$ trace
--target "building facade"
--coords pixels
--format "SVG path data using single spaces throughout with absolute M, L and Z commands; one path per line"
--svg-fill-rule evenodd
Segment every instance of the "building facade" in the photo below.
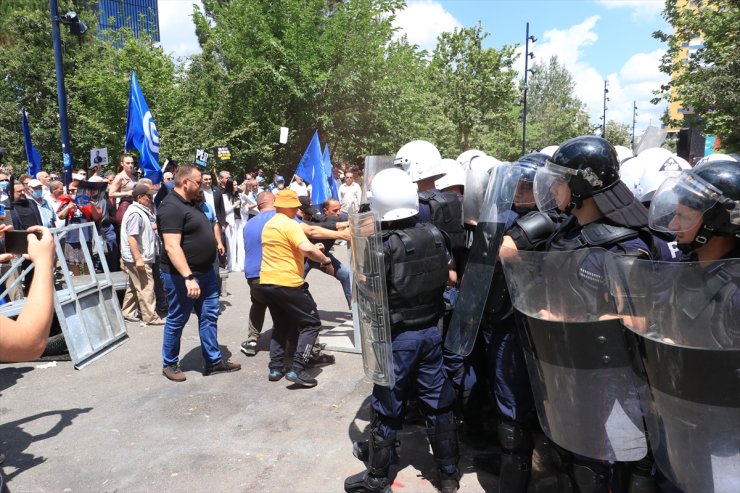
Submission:
M 99 26 L 100 31 L 107 29 L 117 30 L 123 28 L 130 28 L 137 38 L 146 32 L 155 41 L 160 41 L 159 29 L 158 0 L 98 0 Z

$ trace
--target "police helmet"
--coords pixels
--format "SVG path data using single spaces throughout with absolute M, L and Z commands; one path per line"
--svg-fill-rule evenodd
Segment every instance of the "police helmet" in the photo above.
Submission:
M 392 168 L 379 171 L 374 177 L 371 186 L 372 195 L 368 193 L 371 210 L 377 213 L 382 221 L 392 221 L 407 218 L 418 214 L 419 207 L 417 187 L 411 180 L 410 176 L 401 169 Z
M 730 160 L 723 161 L 708 161 L 690 170 L 685 170 L 678 176 L 665 180 L 653 197 L 650 209 L 650 224 L 653 229 L 675 233 L 679 233 L 689 231 L 699 226 L 698 231 L 690 243 L 679 242 L 679 246 L 686 254 L 703 245 L 716 234 L 732 235 L 740 239 L 740 163 Z
M 424 179 L 431 178 L 437 179 L 445 173 L 441 168 L 442 160 L 441 156 L 437 148 L 429 142 L 424 140 L 416 140 L 408 143 L 401 147 L 397 153 L 394 161 L 394 165 L 401 168 L 408 173 L 414 183 Z
M 633 151 L 625 146 L 618 145 L 614 147 L 617 154 L 617 158 L 620 165 L 626 160 L 634 157 Z
M 462 166 L 457 161 L 450 159 L 442 159 L 442 166 L 445 172 L 445 175 L 435 181 L 435 188 L 442 191 L 451 187 L 456 186 L 465 187 L 465 172 Z
M 656 191 L 665 179 L 674 176 L 678 176 L 683 171 L 691 168 L 687 161 L 680 157 L 674 154 L 670 154 L 666 159 L 662 159 L 646 161 L 642 154 L 639 158 L 642 165 L 642 172 L 639 182 L 639 199 L 644 204 L 649 205 Z
M 538 169 L 535 179 L 535 197 L 538 207 L 544 211 L 554 209 L 557 203 L 551 189 L 556 182 L 565 183 L 571 191 L 571 201 L 563 212 L 569 213 L 575 208 L 580 208 L 584 199 L 592 197 L 602 214 L 616 224 L 629 227 L 641 227 L 647 225 L 647 210 L 639 203 L 630 190 L 619 178 L 619 162 L 614 147 L 601 137 L 595 136 L 581 136 L 567 141 L 560 146 L 555 153 L 546 163 L 545 167 Z
M 457 163 L 461 165 L 464 170 L 469 169 L 471 161 L 476 158 L 487 155 L 483 151 L 475 149 L 471 149 L 463 152 L 456 159 Z
M 548 157 L 552 157 L 555 152 L 558 148 L 559 147 L 555 145 L 551 145 L 544 148 L 540 151 L 542 153 L 548 155 Z
M 518 165 L 522 168 L 522 173 L 520 177 L 520 181 L 534 182 L 535 175 L 538 168 L 543 167 L 551 156 L 541 152 L 532 152 L 521 157 L 513 164 Z

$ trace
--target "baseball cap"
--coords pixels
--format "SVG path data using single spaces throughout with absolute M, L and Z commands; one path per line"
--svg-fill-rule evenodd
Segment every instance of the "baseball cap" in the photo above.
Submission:
M 132 195 L 134 199 L 138 198 L 139 196 L 147 194 L 148 195 L 153 195 L 153 192 L 147 185 L 143 184 L 138 184 L 140 185 L 136 185 L 132 191 Z
M 297 208 L 301 206 L 301 203 L 296 192 L 292 190 L 287 189 L 279 191 L 276 195 L 274 206 L 277 208 Z
M 275 182 L 280 182 L 280 181 L 284 182 L 285 180 L 283 176 L 279 175 L 278 175 L 275 180 Z
M 29 181 L 28 186 L 28 187 L 32 188 L 42 186 L 44 185 L 37 179 L 33 179 Z

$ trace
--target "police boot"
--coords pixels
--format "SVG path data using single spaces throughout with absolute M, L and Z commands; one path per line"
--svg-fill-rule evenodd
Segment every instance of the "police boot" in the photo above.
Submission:
M 459 448 L 455 422 L 451 411 L 445 416 L 430 416 L 430 422 L 431 426 L 427 428 L 427 432 L 434 458 L 440 471 L 440 491 L 443 493 L 457 493 L 459 486 L 459 471 L 457 466 L 459 458 Z
M 370 440 L 364 441 L 353 441 L 353 455 L 358 459 L 364 462 L 369 459 L 370 447 Z M 391 464 L 394 465 L 399 463 L 398 449 L 400 446 L 400 441 L 396 440 L 394 446 L 392 450 L 392 457 Z
M 609 482 L 610 474 L 609 467 L 601 463 L 594 461 L 586 461 L 580 460 L 573 465 L 573 478 L 580 493 L 610 493 Z
M 576 493 L 575 485 L 571 475 L 572 471 L 573 454 L 568 451 L 560 447 L 553 443 L 548 441 L 546 445 L 551 466 L 554 470 L 557 481 L 557 489 L 558 493 Z
M 526 493 L 530 479 L 533 445 L 533 441 L 529 430 L 517 422 L 509 421 L 502 421 L 498 427 L 498 436 L 502 451 L 500 460 L 499 491 L 510 493 Z
M 377 431 L 372 431 L 371 435 L 367 470 L 346 478 L 344 486 L 346 493 L 362 493 L 371 492 L 392 493 L 388 476 L 389 471 L 395 446 L 396 439 L 384 440 L 378 435 Z

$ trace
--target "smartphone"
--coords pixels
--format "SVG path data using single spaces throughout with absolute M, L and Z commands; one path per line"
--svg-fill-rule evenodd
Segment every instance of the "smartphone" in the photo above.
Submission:
M 41 237 L 41 232 L 34 232 L 30 233 L 25 230 L 10 230 L 4 232 L 5 248 L 5 253 L 20 254 L 24 254 L 28 253 L 28 234 L 35 234 L 39 240 Z

